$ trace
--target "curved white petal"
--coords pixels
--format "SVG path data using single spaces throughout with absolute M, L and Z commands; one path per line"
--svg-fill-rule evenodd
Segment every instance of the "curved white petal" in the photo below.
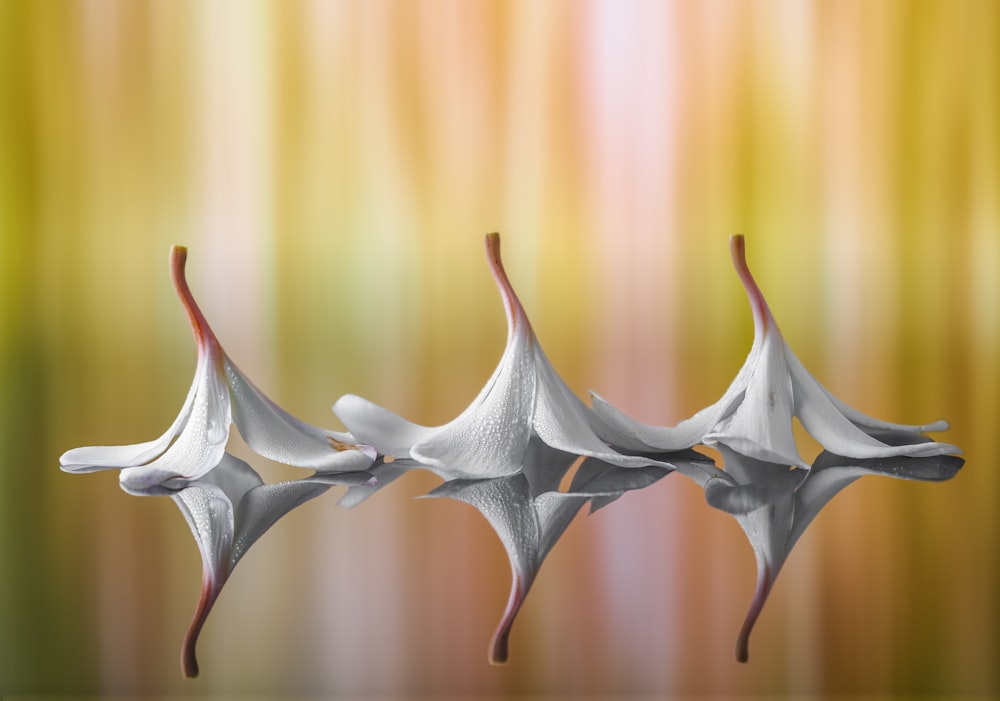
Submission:
M 399 459 L 411 459 L 448 481 L 459 479 L 490 479 L 517 474 L 523 470 L 531 438 L 535 435 L 551 447 L 570 454 L 594 457 L 623 466 L 644 466 L 657 462 L 646 457 L 622 455 L 602 441 L 591 426 L 589 411 L 568 389 L 555 372 L 537 343 L 526 315 L 503 268 L 499 253 L 499 236 L 492 234 L 486 237 L 487 256 L 507 313 L 508 335 L 506 347 L 497 368 L 478 396 L 456 419 L 440 427 L 428 428 L 413 424 L 358 397 L 349 396 L 339 399 L 333 409 L 357 439 L 375 447 L 379 453 Z
M 473 402 L 455 419 L 412 446 L 409 455 L 446 480 L 494 478 L 518 473 L 522 468 L 522 460 L 531 434 L 531 413 L 535 405 L 536 385 L 535 358 L 533 354 L 535 339 L 529 322 L 504 270 L 500 256 L 499 235 L 490 233 L 485 240 L 487 258 L 504 304 L 508 323 L 508 336 L 505 350 L 493 375 Z
M 176 246 L 171 249 L 170 258 L 171 273 L 175 288 L 187 315 L 198 346 L 198 357 L 195 375 L 182 409 L 168 430 L 156 440 L 128 446 L 102 446 L 69 450 L 60 459 L 62 469 L 73 472 L 86 472 L 98 469 L 121 468 L 120 481 L 124 490 L 135 493 L 147 493 L 154 488 L 175 486 L 179 482 L 198 479 L 218 464 L 224 452 L 231 421 L 230 395 L 224 372 L 224 353 L 190 291 L 184 273 L 187 249 Z
M 362 444 L 372 446 L 378 453 L 397 459 L 409 458 L 411 446 L 427 439 L 440 428 L 422 426 L 409 421 L 372 402 L 357 395 L 348 394 L 339 398 L 332 408 L 333 412 L 348 429 L 356 441 Z
M 633 419 L 615 407 L 595 392 L 591 392 L 592 412 L 592 426 L 599 437 L 616 448 L 638 451 L 649 449 L 668 451 L 683 450 L 701 443 L 705 435 L 725 416 L 731 413 L 736 403 L 741 400 L 745 386 L 739 381 L 734 381 L 718 401 L 672 427 L 664 427 L 643 423 Z
M 249 447 L 261 456 L 290 465 L 322 471 L 354 471 L 363 470 L 372 464 L 376 458 L 374 449 L 353 444 L 347 436 L 324 430 L 306 423 L 286 412 L 260 391 L 230 360 L 225 358 L 225 369 L 233 399 L 233 417 L 237 428 Z
M 196 376 L 201 380 L 196 388 L 189 418 L 176 439 L 163 454 L 148 464 L 123 468 L 119 477 L 122 486 L 131 490 L 141 490 L 156 485 L 162 485 L 179 481 L 191 481 L 199 478 L 218 465 L 224 454 L 231 422 L 231 409 L 229 389 L 222 370 L 221 348 L 216 352 L 207 352 L 198 360 L 206 368 Z
M 164 434 L 155 440 L 137 444 L 117 446 L 96 446 L 76 448 L 65 452 L 60 458 L 60 468 L 66 472 L 84 473 L 107 469 L 118 469 L 145 464 L 159 456 L 166 450 L 189 419 L 197 392 L 202 383 L 202 375 L 207 371 L 204 362 L 199 362 L 196 368 L 195 376 L 178 416 Z
M 796 448 L 793 431 L 793 403 L 792 386 L 784 353 L 785 343 L 777 329 L 765 337 L 754 367 L 749 374 L 743 399 L 729 417 L 722 420 L 702 440 L 707 444 L 722 443 L 745 455 L 768 461 L 799 465 L 805 465 Z
M 412 457 L 446 480 L 501 477 L 521 471 L 521 461 L 530 436 L 530 418 L 535 392 L 535 379 L 530 354 L 515 346 L 505 354 L 493 378 L 474 403 L 458 417 L 413 446 L 409 452 Z
M 831 395 L 812 377 L 789 348 L 786 354 L 794 388 L 796 412 L 806 430 L 827 450 L 838 455 L 857 458 L 873 458 L 905 455 L 916 456 L 942 455 L 961 452 L 956 446 L 927 440 L 918 430 L 907 431 L 905 426 L 897 424 L 885 424 L 895 433 L 898 441 L 909 439 L 908 443 L 890 445 L 875 438 L 857 426 L 840 409 L 845 406 L 842 402 L 834 402 Z M 871 425 L 878 422 L 866 418 L 869 428 L 880 428 Z M 852 410 L 852 415 L 860 414 Z
M 614 446 L 629 450 L 642 451 L 650 448 L 668 451 L 682 450 L 703 443 L 722 442 L 721 435 L 761 454 L 785 454 L 798 460 L 796 450 L 790 453 L 786 435 L 775 436 L 776 444 L 765 438 L 762 442 L 761 425 L 751 416 L 735 416 L 746 401 L 750 385 L 762 382 L 762 364 L 765 383 L 778 368 L 768 368 L 782 361 L 772 355 L 778 351 L 777 344 L 768 342 L 771 330 L 778 331 L 767 304 L 746 266 L 743 237 L 731 237 L 730 243 L 733 261 L 748 294 L 754 319 L 754 338 L 748 355 L 732 382 L 719 400 L 672 427 L 659 427 L 635 421 L 592 392 L 593 411 L 596 416 L 595 428 L 599 436 Z M 759 404 L 763 394 L 765 405 L 770 403 L 765 389 L 759 386 L 750 392 L 749 402 Z M 749 430 L 749 435 L 741 435 L 742 430 Z
M 640 467 L 657 464 L 656 460 L 640 456 L 621 455 L 599 438 L 592 427 L 592 419 L 587 415 L 591 412 L 568 388 L 552 367 L 541 348 L 536 345 L 533 362 L 537 376 L 537 387 L 531 425 L 538 437 L 551 447 L 573 454 L 596 458 L 609 463 L 625 467 Z
M 864 414 L 836 397 L 820 384 L 820 387 L 840 413 L 844 414 L 847 419 L 867 432 L 906 433 L 920 433 L 939 432 L 948 430 L 949 426 L 948 422 L 944 420 L 938 420 L 927 424 L 917 425 L 902 424 L 883 421 Z

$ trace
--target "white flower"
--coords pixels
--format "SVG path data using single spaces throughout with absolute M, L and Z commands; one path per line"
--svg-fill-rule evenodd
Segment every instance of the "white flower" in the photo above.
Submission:
M 767 462 L 745 456 L 720 444 L 725 470 L 709 465 L 690 466 L 678 463 L 678 469 L 704 487 L 706 499 L 710 505 L 735 516 L 749 539 L 757 559 L 758 575 L 754 597 L 737 641 L 736 656 L 741 663 L 747 661 L 749 636 L 779 573 L 793 546 L 824 505 L 846 486 L 865 474 L 879 474 L 906 480 L 940 481 L 952 478 L 965 462 L 955 456 L 901 457 L 859 459 L 840 456 L 824 451 L 809 469 L 789 468 L 788 464 Z
M 729 241 L 734 264 L 748 294 L 754 318 L 755 337 L 749 355 L 730 387 L 717 402 L 674 427 L 655 427 L 633 420 L 596 395 L 592 395 L 594 426 L 599 435 L 615 447 L 640 451 L 648 449 L 678 450 L 699 444 L 723 445 L 752 458 L 788 465 L 807 466 L 799 454 L 793 435 L 793 417 L 797 417 L 808 433 L 831 453 L 861 459 L 899 456 L 929 456 L 961 453 L 954 445 L 925 440 L 921 433 L 946 430 L 948 426 L 944 421 L 923 425 L 906 425 L 883 422 L 867 416 L 836 399 L 810 375 L 786 343 L 746 263 L 743 236 L 735 236 Z
M 60 457 L 60 467 L 70 473 L 120 468 L 120 486 L 128 493 L 141 496 L 170 495 L 181 509 L 197 541 L 203 559 L 203 586 L 201 599 L 182 648 L 182 667 L 186 676 L 197 676 L 196 639 L 214 602 L 238 561 L 258 538 L 283 515 L 300 504 L 328 490 L 332 485 L 369 486 L 376 480 L 368 469 L 376 458 L 373 448 L 355 445 L 349 435 L 320 429 L 297 420 L 268 399 L 239 371 L 224 352 L 192 296 L 184 276 L 186 249 L 174 246 L 170 257 L 173 282 L 192 326 L 198 347 L 198 361 L 194 380 L 178 417 L 159 439 L 135 445 L 86 447 L 69 450 Z M 267 485 L 250 466 L 226 452 L 230 424 L 234 422 L 249 447 L 263 457 L 316 471 L 309 478 Z
M 475 506 L 491 524 L 509 553 L 513 579 L 509 602 L 490 646 L 489 660 L 496 665 L 507 661 L 510 628 L 544 558 L 582 505 L 591 500 L 594 509 L 613 501 L 625 491 L 645 486 L 674 470 L 670 454 L 647 457 L 623 455 L 601 441 L 590 426 L 589 409 L 564 385 L 542 350 L 501 264 L 498 234 L 486 236 L 486 254 L 507 312 L 508 340 L 501 361 L 483 390 L 461 415 L 443 427 L 418 426 L 356 395 L 343 396 L 334 406 L 334 411 L 356 439 L 375 448 L 381 458 L 371 470 L 378 478 L 377 487 L 353 486 L 339 503 L 352 507 L 411 468 L 428 469 L 448 481 L 426 496 L 455 498 Z M 561 480 L 576 461 L 585 458 L 566 493 L 558 491 Z
M 133 445 L 84 447 L 67 451 L 60 458 L 60 467 L 69 473 L 121 468 L 120 483 L 125 490 L 140 492 L 155 487 L 180 488 L 187 482 L 201 478 L 218 465 L 223 458 L 229 436 L 230 425 L 234 422 L 249 447 L 262 457 L 322 472 L 351 472 L 365 470 L 375 459 L 374 450 L 366 446 L 356 446 L 349 435 L 321 429 L 305 423 L 285 412 L 257 389 L 230 360 L 216 338 L 195 301 L 184 276 L 186 249 L 175 245 L 171 251 L 170 262 L 174 285 L 188 316 L 197 342 L 198 359 L 194 380 L 180 413 L 167 431 L 156 440 Z
M 622 467 L 639 467 L 657 463 L 646 458 L 622 455 L 608 447 L 590 427 L 589 410 L 566 386 L 556 373 L 537 341 L 527 317 L 506 275 L 500 259 L 500 242 L 498 234 L 489 234 L 485 242 L 488 261 L 504 302 L 508 323 L 507 344 L 499 365 L 474 401 L 455 419 L 443 426 L 427 427 L 412 423 L 356 395 L 342 396 L 332 408 L 358 442 L 373 446 L 385 459 L 385 470 L 394 473 L 379 480 L 382 486 L 408 467 L 419 467 L 434 472 L 445 480 L 497 478 L 517 474 L 522 471 L 529 442 L 535 436 L 549 447 L 576 456 L 593 457 Z

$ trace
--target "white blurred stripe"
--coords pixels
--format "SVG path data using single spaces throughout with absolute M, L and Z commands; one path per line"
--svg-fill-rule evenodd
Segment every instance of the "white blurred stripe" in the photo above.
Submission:
M 623 3 L 598 0 L 587 4 L 582 24 L 579 74 L 587 76 L 581 108 L 588 152 L 583 163 L 591 177 L 589 210 L 597 213 L 592 232 L 599 245 L 603 299 L 601 347 L 594 354 L 610 360 L 595 376 L 595 390 L 628 401 L 622 408 L 647 419 L 672 416 L 674 398 L 669 390 L 675 365 L 671 333 L 679 301 L 670 281 L 676 261 L 677 123 L 677 60 L 673 52 L 678 30 L 671 6 L 654 2 Z M 611 629 L 601 643 L 614 650 L 618 662 L 634 661 L 628 675 L 637 688 L 654 688 L 673 676 L 679 641 L 672 617 L 675 613 L 678 554 L 670 549 L 649 554 L 643 533 L 672 533 L 677 525 L 671 489 L 660 489 L 660 501 L 645 499 L 646 509 L 628 508 L 628 496 L 608 508 L 593 548 L 603 565 L 600 571 L 607 594 L 602 619 Z M 633 573 L 638 565 L 661 586 L 657 596 L 635 600 Z
M 191 283 L 219 337 L 236 362 L 264 388 L 270 387 L 274 329 L 272 250 L 276 244 L 274 230 L 273 113 L 278 103 L 274 87 L 273 29 L 270 3 L 222 0 L 194 5 L 196 40 L 194 44 L 197 93 L 193 107 L 197 112 L 195 142 L 195 208 L 192 232 L 185 232 L 193 242 L 189 257 Z

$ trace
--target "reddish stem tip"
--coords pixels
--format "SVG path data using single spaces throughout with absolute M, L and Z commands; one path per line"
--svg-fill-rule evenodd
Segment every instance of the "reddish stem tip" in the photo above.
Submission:
M 502 665 L 508 662 L 508 643 L 512 626 L 530 588 L 534 575 L 522 576 L 512 558 L 511 559 L 512 577 L 511 589 L 505 610 L 492 638 L 489 651 L 489 663 L 493 665 Z
M 198 677 L 199 673 L 199 667 L 196 654 L 196 646 L 197 638 L 204 621 L 203 618 L 196 622 L 192 622 L 192 626 L 185 638 L 182 648 L 181 655 L 181 662 L 182 672 L 185 678 L 192 679 Z
M 485 247 L 488 261 L 492 273 L 501 293 L 509 323 L 509 337 L 512 337 L 516 330 L 519 322 L 523 322 L 530 330 L 530 324 L 518 298 L 510 282 L 503 265 L 500 252 L 500 234 L 495 232 L 485 235 Z
M 767 331 L 771 315 L 765 299 L 748 266 L 746 258 L 745 241 L 743 235 L 732 235 L 730 239 L 730 249 L 732 261 L 748 295 L 755 321 L 761 331 Z
M 773 581 L 769 567 L 765 565 L 760 569 L 754 597 L 739 634 L 735 651 L 736 660 L 741 663 L 746 663 L 748 659 L 748 649 L 749 637 L 769 595 Z
M 196 679 L 199 675 L 199 667 L 193 649 L 192 649 L 188 655 L 186 650 L 182 655 L 182 660 L 181 660 L 183 676 L 187 679 Z
M 180 245 L 173 245 L 170 250 L 170 256 L 172 268 L 178 265 L 182 273 L 186 261 L 187 253 L 187 247 Z
M 502 665 L 507 663 L 509 655 L 508 648 L 508 642 L 514 620 L 523 601 L 523 595 L 520 590 L 519 581 L 515 578 L 507 606 L 503 616 L 491 640 L 488 657 L 490 665 Z
M 204 576 L 198 604 L 184 639 L 181 652 L 181 660 L 182 672 L 186 678 L 196 678 L 199 674 L 199 667 L 196 655 L 196 646 L 201 631 L 225 581 L 225 577 L 220 581 L 215 581 L 211 576 Z
M 171 275 L 175 289 L 187 314 L 200 351 L 206 343 L 215 342 L 214 335 L 199 307 L 196 302 L 187 282 L 185 272 L 187 253 L 187 247 L 175 245 L 170 250 L 170 261 Z
M 500 666 L 505 665 L 508 661 L 508 643 L 510 628 L 497 633 L 491 642 L 489 654 L 489 664 L 496 666 Z

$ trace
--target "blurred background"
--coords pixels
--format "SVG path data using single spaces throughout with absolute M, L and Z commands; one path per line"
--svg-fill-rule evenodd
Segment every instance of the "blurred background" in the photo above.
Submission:
M 0 10 L 0 693 L 378 696 L 631 695 L 982 695 L 1000 692 L 1000 471 L 1000 3 L 983 1 L 448 2 L 7 1 Z M 506 333 L 503 310 L 483 256 L 482 237 L 500 230 L 507 269 L 553 365 L 581 398 L 590 388 L 647 423 L 672 424 L 717 399 L 743 362 L 753 335 L 747 301 L 729 260 L 728 235 L 745 233 L 749 260 L 789 343 L 812 373 L 836 395 L 870 415 L 911 424 L 947 418 L 954 428 L 939 437 L 964 447 L 968 464 L 954 481 L 932 485 L 866 477 L 826 507 L 793 552 L 752 637 L 750 664 L 735 664 L 732 648 L 755 585 L 754 555 L 734 519 L 708 508 L 698 487 L 675 475 L 573 524 L 551 554 L 513 630 L 510 665 L 490 668 L 485 649 L 510 587 L 506 553 L 480 514 L 458 501 L 414 499 L 438 481 L 411 474 L 354 510 L 339 509 L 333 492 L 282 519 L 242 561 L 201 635 L 199 680 L 181 680 L 177 655 L 200 588 L 200 557 L 186 525 L 170 499 L 128 497 L 111 472 L 77 477 L 58 471 L 58 455 L 73 446 L 138 442 L 159 436 L 175 417 L 194 374 L 195 346 L 166 269 L 170 244 L 188 245 L 190 284 L 229 355 L 271 397 L 307 422 L 341 429 L 328 408 L 340 394 L 353 391 L 427 426 L 449 421 L 476 395 L 500 358 Z M 268 481 L 302 474 L 258 462 Z

